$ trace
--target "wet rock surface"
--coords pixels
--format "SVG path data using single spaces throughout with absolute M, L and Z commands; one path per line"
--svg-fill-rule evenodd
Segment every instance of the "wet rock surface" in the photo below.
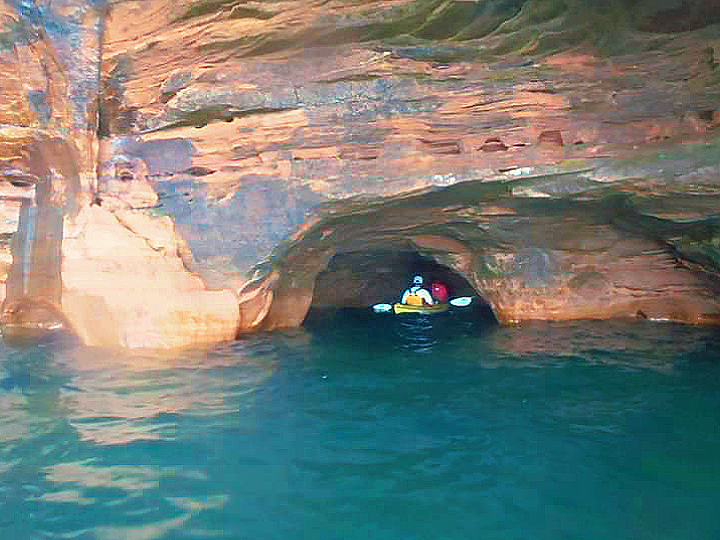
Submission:
M 6 235 L 20 233 L 22 204 L 44 216 L 55 201 L 63 225 L 52 245 L 38 243 L 25 231 L 30 251 L 20 257 L 4 242 L 8 289 L 19 290 L 13 276 L 29 274 L 25 261 L 57 266 L 59 259 L 42 254 L 62 252 L 62 276 L 62 286 L 39 296 L 68 318 L 87 343 L 168 347 L 230 338 L 239 332 L 299 325 L 311 306 L 364 306 L 397 297 L 413 272 L 438 273 L 459 291 L 469 287 L 490 304 L 500 322 L 637 316 L 697 323 L 718 322 L 720 153 L 717 138 L 720 115 L 720 83 L 717 57 L 720 29 L 715 2 L 615 2 L 415 0 L 264 2 L 198 0 L 179 3 L 156 0 L 102 4 L 65 0 L 52 5 L 6 2 L 5 9 L 18 24 L 3 23 L 0 98 L 0 170 Z M 97 310 L 110 323 L 94 327 L 88 314 Z M 121 294 L 132 287 L 129 276 L 136 276 L 137 294 Z

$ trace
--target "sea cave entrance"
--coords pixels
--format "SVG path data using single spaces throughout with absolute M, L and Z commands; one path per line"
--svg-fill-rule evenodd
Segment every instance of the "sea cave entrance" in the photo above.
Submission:
M 470 296 L 474 298 L 473 305 L 465 311 L 465 315 L 475 318 L 484 324 L 496 322 L 490 307 L 477 293 L 473 287 L 461 274 L 438 262 L 434 258 L 412 250 L 400 250 L 388 248 L 381 248 L 372 250 L 341 252 L 331 258 L 325 270 L 321 271 L 316 277 L 312 301 L 305 320 L 305 324 L 311 324 L 319 318 L 326 319 L 328 314 L 343 310 L 363 310 L 371 313 L 370 307 L 379 303 L 396 303 L 415 275 L 420 275 L 424 278 L 426 287 L 435 282 L 443 283 L 447 287 L 450 297 Z
M 466 185 L 415 194 L 405 197 L 372 202 L 351 200 L 323 210 L 323 218 L 316 217 L 293 236 L 292 242 L 277 251 L 267 289 L 270 293 L 255 295 L 266 300 L 252 304 L 265 306 L 266 312 L 258 308 L 243 316 L 248 320 L 262 322 L 257 326 L 265 330 L 294 327 L 305 323 L 317 313 L 344 310 L 353 310 L 372 313 L 371 306 L 380 303 L 392 304 L 399 300 L 415 274 L 422 275 L 428 288 L 435 281 L 444 283 L 451 297 L 471 296 L 475 299 L 466 313 L 475 313 L 480 318 L 495 321 L 495 317 L 485 298 L 480 298 L 478 287 L 488 285 L 477 273 L 485 270 L 484 258 L 486 249 L 496 245 L 498 240 L 489 236 L 485 224 L 478 222 L 478 191 L 484 191 L 474 183 L 470 187 Z M 492 207 L 494 213 L 505 211 Z

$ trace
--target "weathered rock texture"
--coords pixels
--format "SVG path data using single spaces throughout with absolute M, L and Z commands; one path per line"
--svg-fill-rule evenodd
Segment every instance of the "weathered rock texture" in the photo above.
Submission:
M 720 169 L 715 165 L 703 178 L 696 171 L 688 178 L 678 176 L 670 180 L 676 190 L 684 180 L 683 192 L 692 193 L 691 209 L 677 205 L 671 210 L 682 222 L 655 215 L 665 215 L 662 180 L 623 183 L 624 194 L 605 177 L 595 177 L 599 170 L 531 178 L 467 182 L 398 199 L 347 207 L 321 220 L 285 251 L 278 266 L 298 285 L 294 291 L 311 289 L 315 272 L 333 257 L 354 257 L 354 265 L 343 269 L 331 264 L 315 282 L 320 305 L 339 295 L 338 305 L 364 305 L 393 300 L 402 284 L 377 275 L 387 270 L 387 257 L 377 256 L 377 250 L 412 251 L 447 269 L 446 276 L 439 269 L 424 269 L 425 276 L 434 273 L 444 282 L 457 281 L 450 291 L 463 296 L 466 292 L 453 276 L 460 275 L 489 303 L 500 322 L 594 318 L 635 317 L 698 323 L 720 323 L 718 307 L 718 256 L 720 221 L 705 214 L 717 210 L 716 203 L 720 190 L 715 177 Z M 422 268 L 420 263 L 395 263 L 405 271 L 405 279 Z M 644 213 L 632 203 L 632 193 L 644 195 Z M 362 284 L 362 293 L 352 294 L 358 282 Z M 283 310 L 284 320 L 293 320 L 293 314 Z M 270 318 L 264 322 L 272 327 L 279 322 Z M 369 262 L 357 253 L 373 254 Z M 677 152 L 677 160 L 691 157 Z M 366 270 L 375 262 L 376 270 Z
M 472 288 L 488 302 L 501 322 L 630 316 L 701 322 L 718 322 L 720 266 L 720 151 L 714 139 L 720 119 L 720 77 L 715 52 L 720 44 L 720 4 L 708 1 L 462 0 L 286 1 L 203 0 L 182 2 L 159 0 L 92 5 L 76 0 L 32 8 L 6 0 L 9 22 L 0 67 L 9 75 L 28 65 L 21 78 L 4 77 L 0 113 L 7 127 L 0 135 L 1 165 L 7 191 L 5 234 L 22 234 L 21 199 L 41 208 L 49 200 L 61 199 L 63 231 L 51 248 L 36 247 L 29 258 L 49 270 L 44 297 L 59 309 L 88 343 L 165 347 L 231 338 L 236 332 L 299 325 L 310 306 L 365 305 L 394 299 L 410 274 L 421 270 L 445 279 L 458 294 Z M 9 277 L 29 274 L 17 248 L 3 258 Z M 30 292 L 8 277 L 8 298 L 21 299 Z M 55 147 L 43 166 L 29 149 Z M 95 311 L 106 323 L 90 324 Z
M 159 219 L 131 210 L 112 212 L 97 206 L 84 208 L 70 225 L 63 243 L 63 311 L 82 340 L 90 345 L 160 348 L 180 347 L 187 344 L 229 340 L 235 337 L 239 322 L 237 298 L 229 291 L 207 291 L 200 279 L 189 273 L 183 266 L 173 226 L 169 218 Z

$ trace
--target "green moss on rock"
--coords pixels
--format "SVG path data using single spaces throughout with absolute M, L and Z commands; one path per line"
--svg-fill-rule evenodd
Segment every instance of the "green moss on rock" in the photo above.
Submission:
M 259 10 L 240 6 L 238 0 L 201 0 L 192 4 L 175 20 L 182 21 L 228 9 L 230 10 L 229 17 L 233 19 L 244 18 L 269 19 L 273 14 Z

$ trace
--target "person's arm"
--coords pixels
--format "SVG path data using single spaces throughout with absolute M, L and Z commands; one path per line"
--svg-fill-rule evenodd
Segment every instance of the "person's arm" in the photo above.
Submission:
M 409 289 L 406 289 L 403 294 L 402 296 L 401 303 L 404 304 L 406 303 L 406 300 L 410 293 Z
M 420 289 L 419 294 L 428 305 L 433 305 L 433 300 L 429 292 L 425 289 Z

